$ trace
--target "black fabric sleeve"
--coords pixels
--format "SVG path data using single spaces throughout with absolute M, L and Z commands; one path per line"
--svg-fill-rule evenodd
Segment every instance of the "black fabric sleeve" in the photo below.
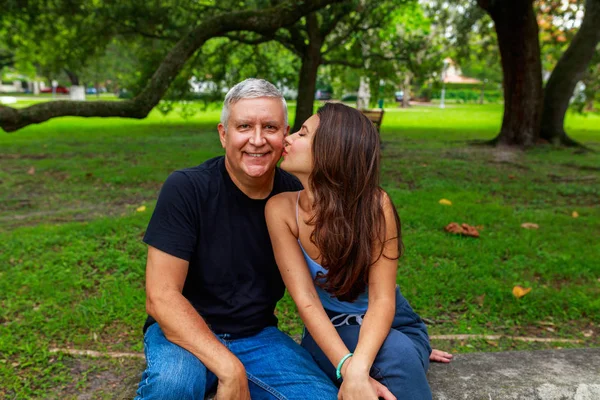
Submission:
M 154 211 L 143 239 L 145 243 L 178 258 L 189 261 L 196 246 L 199 226 L 200 203 L 193 185 L 184 172 L 176 171 L 169 176 L 163 185 Z

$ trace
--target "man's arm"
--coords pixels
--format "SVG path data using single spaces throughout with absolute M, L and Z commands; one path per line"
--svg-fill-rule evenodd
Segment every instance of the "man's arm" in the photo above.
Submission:
M 217 339 L 203 319 L 183 295 L 182 292 L 189 266 L 187 261 L 168 254 L 154 247 L 149 246 L 146 270 L 146 310 L 158 323 L 167 339 L 194 354 L 218 379 L 218 397 L 226 399 L 250 399 L 245 369 L 242 363 Z

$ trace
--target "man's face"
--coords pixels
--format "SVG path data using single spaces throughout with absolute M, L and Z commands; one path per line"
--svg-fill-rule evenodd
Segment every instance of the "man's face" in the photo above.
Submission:
M 229 120 L 227 122 L 227 132 L 221 123 L 218 127 L 221 143 L 226 153 L 227 163 L 231 173 L 241 178 L 241 174 L 251 178 L 259 178 L 273 171 L 282 153 L 284 136 L 289 132 L 289 127 L 285 123 L 284 108 L 281 99 L 268 97 L 245 99 L 239 101 L 230 106 Z

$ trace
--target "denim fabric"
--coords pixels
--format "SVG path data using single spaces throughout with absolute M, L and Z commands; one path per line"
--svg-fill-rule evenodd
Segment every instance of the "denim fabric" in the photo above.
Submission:
M 240 359 L 246 369 L 251 398 L 255 400 L 336 399 L 338 390 L 314 362 L 309 354 L 285 334 L 274 327 L 268 327 L 257 334 L 246 338 L 232 339 L 226 334 L 216 336 L 228 349 Z M 138 388 L 135 400 L 152 399 L 175 399 L 179 400 L 192 399 L 204 400 L 205 395 L 216 388 L 217 378 L 191 353 L 166 339 L 160 327 L 155 323 L 148 328 L 144 337 L 145 350 L 147 365 Z
M 386 386 L 398 399 L 417 400 L 431 400 L 432 396 L 426 375 L 429 365 L 429 357 L 431 350 L 426 326 L 398 290 L 396 302 L 396 312 L 392 327 L 375 360 L 370 372 L 371 376 Z M 332 381 L 336 382 L 336 369 L 327 358 L 306 329 L 301 345 L 309 351 L 319 366 L 329 377 Z M 361 319 L 349 318 L 347 324 L 336 327 L 340 337 L 352 353 L 356 348 L 361 327 L 360 323 Z M 341 314 L 328 311 L 329 318 L 333 318 Z

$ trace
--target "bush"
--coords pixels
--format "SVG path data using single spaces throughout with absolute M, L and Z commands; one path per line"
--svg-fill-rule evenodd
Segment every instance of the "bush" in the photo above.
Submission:
M 463 89 L 459 90 L 455 89 L 446 89 L 445 94 L 445 100 L 455 100 L 460 103 L 479 102 L 481 95 L 481 90 L 471 89 Z M 499 90 L 484 90 L 484 102 L 499 102 L 503 97 L 503 93 Z M 433 90 L 431 93 L 431 98 L 436 99 L 441 99 L 441 90 Z
M 345 94 L 341 97 L 341 101 L 348 102 L 352 102 L 357 101 L 357 94 L 355 93 L 348 93 L 350 94 Z

